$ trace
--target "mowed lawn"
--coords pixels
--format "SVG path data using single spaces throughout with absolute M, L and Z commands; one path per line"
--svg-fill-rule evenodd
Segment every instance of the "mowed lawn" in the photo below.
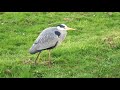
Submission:
M 3 78 L 59 78 L 115 78 L 120 77 L 120 13 L 118 12 L 109 13 L 107 12 L 1 12 L 0 15 L 0 77 Z M 34 61 L 37 55 L 36 53 L 32 55 L 28 52 L 34 41 L 42 30 L 48 27 L 57 26 L 55 25 L 62 24 L 62 23 L 66 24 L 68 26 L 76 29 L 76 31 L 68 31 L 67 37 L 61 45 L 51 51 L 52 66 L 50 69 L 44 62 L 48 60 L 48 51 L 44 51 L 41 53 L 38 65 L 34 65 Z

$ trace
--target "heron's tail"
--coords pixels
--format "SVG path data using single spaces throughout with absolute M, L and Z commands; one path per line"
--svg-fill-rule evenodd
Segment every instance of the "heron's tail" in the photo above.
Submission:
M 35 45 L 33 45 L 29 50 L 30 55 L 31 54 L 34 54 L 38 52 L 41 52 L 43 50 L 37 50 Z

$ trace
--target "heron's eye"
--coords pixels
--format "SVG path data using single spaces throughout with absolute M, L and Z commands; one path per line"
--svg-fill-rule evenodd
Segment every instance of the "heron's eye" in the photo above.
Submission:
M 63 25 L 57 25 L 61 27 L 61 28 L 65 28 L 65 26 Z

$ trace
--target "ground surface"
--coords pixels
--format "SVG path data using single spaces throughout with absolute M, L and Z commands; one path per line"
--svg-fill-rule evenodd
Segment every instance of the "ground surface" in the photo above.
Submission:
M 0 16 L 0 77 L 4 77 L 33 78 L 39 77 L 42 78 L 83 78 L 114 77 L 120 77 L 120 13 L 116 12 L 112 13 L 100 12 L 69 12 L 62 12 L 39 12 L 41 13 L 33 12 L 26 13 L 24 12 L 18 12 L 20 13 L 14 12 L 9 12 L 2 13 L 1 11 Z M 37 54 L 33 55 L 29 54 L 28 51 L 31 46 L 41 31 L 47 27 L 55 26 L 62 23 L 63 23 L 70 27 L 77 29 L 77 31 L 69 31 L 67 36 L 64 42 L 58 47 L 53 50 L 52 51 L 52 58 L 51 58 L 53 63 L 51 68 L 44 64 L 45 60 L 46 62 L 48 57 L 48 53 L 49 52 L 45 51 L 41 53 L 41 58 L 38 65 L 35 66 L 33 63 L 35 59 Z

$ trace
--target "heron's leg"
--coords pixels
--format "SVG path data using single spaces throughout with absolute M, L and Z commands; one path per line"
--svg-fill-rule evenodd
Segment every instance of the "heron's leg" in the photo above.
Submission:
M 51 57 L 50 50 L 48 50 L 49 52 L 49 59 L 48 57 L 49 62 L 49 66 L 51 66 L 51 59 L 50 55 Z
M 39 52 L 35 61 L 35 64 L 37 64 L 37 61 L 40 54 L 40 52 Z

